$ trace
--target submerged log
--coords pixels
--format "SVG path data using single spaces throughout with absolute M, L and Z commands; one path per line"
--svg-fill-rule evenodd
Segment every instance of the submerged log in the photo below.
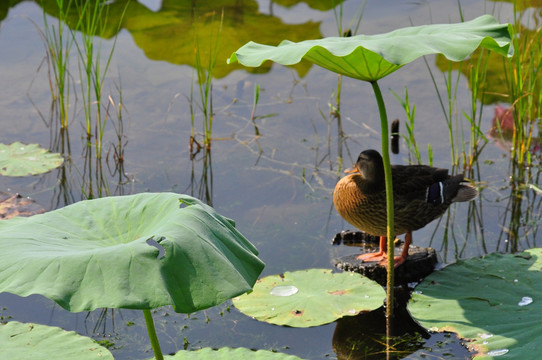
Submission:
M 405 262 L 395 269 L 395 285 L 407 284 L 414 282 L 418 282 L 433 272 L 438 261 L 436 251 L 432 248 L 424 248 L 413 246 L 409 246 L 409 254 Z M 357 272 L 375 281 L 384 286 L 386 285 L 387 272 L 386 267 L 380 265 L 376 262 L 364 262 L 355 258 L 360 254 L 353 254 L 336 259 L 334 265 L 338 268 L 347 271 Z M 396 248 L 394 253 L 399 254 L 402 248 Z

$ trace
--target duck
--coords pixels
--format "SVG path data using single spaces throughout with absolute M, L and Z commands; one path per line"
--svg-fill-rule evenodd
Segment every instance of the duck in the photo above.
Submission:
M 404 245 L 400 256 L 394 258 L 396 268 L 407 260 L 409 246 L 412 242 L 412 232 L 421 228 L 443 215 L 453 202 L 469 202 L 478 196 L 478 190 L 464 178 L 464 174 L 449 175 L 448 169 L 432 167 L 425 165 L 392 165 L 391 169 L 393 188 L 394 210 L 394 230 L 395 236 L 405 234 Z M 333 202 L 336 209 L 343 219 L 360 230 L 374 236 L 379 236 L 379 252 L 361 254 L 356 258 L 365 262 L 377 262 L 384 267 L 387 263 L 387 212 L 384 167 L 382 157 L 378 151 L 370 149 L 361 152 L 353 168 L 345 170 L 346 175 L 337 182 L 333 194 Z

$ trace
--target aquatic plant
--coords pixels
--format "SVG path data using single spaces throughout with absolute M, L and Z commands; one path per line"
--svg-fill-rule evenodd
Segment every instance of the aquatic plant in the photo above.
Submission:
M 542 290 L 539 285 L 542 280 L 542 274 L 539 270 L 542 265 L 542 248 L 535 248 L 521 253 L 511 254 L 494 253 L 478 258 L 458 261 L 448 266 L 444 270 L 435 272 L 429 276 L 417 287 L 408 306 L 410 313 L 423 326 L 434 331 L 456 331 L 460 337 L 470 341 L 466 344 L 477 351 L 476 357 L 490 358 L 506 354 L 506 359 L 521 359 L 536 358 L 540 351 L 539 346 L 541 339 Z M 461 281 L 460 287 L 457 280 Z
M 450 152 L 451 162 L 454 167 L 462 167 L 464 171 L 469 172 L 478 159 L 488 140 L 481 128 L 482 115 L 484 107 L 486 94 L 489 94 L 487 79 L 491 58 L 502 63 L 502 59 L 484 49 L 477 49 L 468 60 L 456 63 L 448 60 L 441 55 L 437 55 L 437 65 L 443 72 L 443 79 L 446 89 L 445 96 L 441 95 L 436 79 L 427 61 L 426 66 L 431 77 L 434 88 L 438 98 L 447 127 L 450 145 Z M 460 83 L 460 77 L 461 73 L 467 74 L 468 86 L 471 90 L 470 95 L 470 109 L 466 110 L 457 109 L 457 93 Z M 469 125 L 466 137 L 460 114 L 465 119 Z M 459 70 L 456 74 L 453 70 Z
M 408 90 L 405 86 L 405 94 L 403 99 L 396 93 L 392 90 L 390 90 L 397 100 L 399 101 L 405 112 L 406 120 L 405 124 L 406 126 L 407 134 L 402 136 L 406 142 L 409 153 L 409 157 L 410 163 L 423 164 L 418 144 L 415 138 L 414 130 L 415 128 L 415 118 L 416 108 L 415 104 L 410 103 L 408 94 Z M 432 150 L 431 145 L 429 142 L 428 145 L 429 161 L 426 163 L 432 167 Z M 414 163 L 411 157 L 414 157 L 416 161 Z
M 256 67 L 269 60 L 285 65 L 292 65 L 304 59 L 337 73 L 371 83 L 380 114 L 381 126 L 382 155 L 384 164 L 387 200 L 388 242 L 387 247 L 389 252 L 388 269 L 393 269 L 394 265 L 393 255 L 394 223 L 391 171 L 388 140 L 389 136 L 387 115 L 384 100 L 377 81 L 423 55 L 441 53 L 450 60 L 457 61 L 463 60 L 479 47 L 485 48 L 502 55 L 512 56 L 513 51 L 509 24 L 499 24 L 491 15 L 485 15 L 471 21 L 457 24 L 441 24 L 402 28 L 389 33 L 369 36 L 361 35 L 349 37 L 333 37 L 316 40 L 308 40 L 296 43 L 285 40 L 276 47 L 249 42 L 234 52 L 227 61 L 229 63 L 238 62 L 246 66 Z M 388 271 L 387 300 L 387 315 L 391 318 L 393 307 L 393 271 Z
M 15 321 L 10 321 L 5 324 L 0 324 L 0 343 L 2 346 L 0 352 L 3 358 L 8 359 L 47 359 L 58 358 L 88 360 L 100 359 L 109 360 L 113 360 L 114 358 L 110 351 L 90 338 L 80 335 L 73 331 L 66 331 L 58 327 L 49 326 L 33 323 L 23 323 Z
M 233 303 L 238 310 L 255 319 L 278 325 L 284 325 L 294 327 L 309 327 L 327 324 L 345 316 L 352 316 L 379 308 L 382 304 L 382 299 L 385 295 L 383 289 L 378 283 L 353 272 L 334 273 L 329 269 L 307 269 L 275 275 L 271 275 L 260 279 L 251 292 L 234 298 Z
M 117 37 L 113 36 L 113 42 L 105 55 L 102 51 L 102 38 L 112 37 L 110 27 L 116 27 L 116 34 L 120 28 L 124 12 L 111 24 L 108 15 L 109 7 L 98 1 L 51 0 L 39 2 L 43 9 L 43 30 L 37 25 L 46 50 L 46 59 L 51 95 L 51 105 L 48 119 L 37 109 L 41 117 L 51 128 L 51 148 L 62 153 L 71 160 L 71 144 L 68 126 L 71 117 L 75 118 L 79 111 L 69 111 L 76 108 L 78 98 L 82 100 L 82 119 L 84 135 L 83 151 L 84 165 L 76 171 L 81 175 L 81 189 L 84 197 L 88 199 L 111 194 L 102 160 L 105 157 L 103 139 L 108 120 L 115 114 L 119 121 L 122 117 L 123 107 L 113 103 L 112 98 L 104 93 L 104 86 L 115 49 Z M 113 104 L 117 111 L 112 114 L 108 112 Z M 49 21 L 49 15 L 56 17 L 56 23 Z M 118 133 L 123 127 L 113 125 Z M 74 57 L 78 69 L 74 69 Z M 116 88 L 121 93 L 120 85 Z M 54 130 L 58 125 L 58 132 Z M 67 166 L 72 164 L 68 161 Z
M 482 147 L 490 140 L 509 155 L 507 181 L 505 185 L 509 190 L 509 194 L 496 200 L 506 202 L 505 212 L 500 221 L 500 231 L 497 242 L 497 249 L 514 252 L 524 248 L 535 246 L 539 220 L 535 210 L 540 207 L 540 200 L 531 187 L 538 182 L 538 174 L 535 169 L 540 166 L 540 136 L 542 125 L 541 111 L 542 105 L 542 31 L 538 17 L 523 2 L 511 1 L 514 7 L 512 40 L 517 56 L 505 61 L 497 55 L 482 50 L 474 52 L 469 59 L 459 63 L 451 63 L 442 57 L 437 57 L 436 64 L 439 69 L 446 74 L 444 79 L 449 79 L 452 72 L 457 70 L 457 80 L 462 74 L 466 79 L 467 85 L 472 91 L 471 109 L 464 111 L 456 108 L 454 100 L 445 111 L 456 116 L 456 121 L 461 114 L 470 122 L 476 118 L 476 125 L 471 127 L 471 131 L 470 148 L 461 155 L 460 149 L 452 153 L 454 164 L 460 165 L 462 159 L 466 170 L 475 165 Z M 481 109 L 493 104 L 495 113 L 489 133 L 486 128 L 484 134 L 480 128 Z M 478 106 L 478 114 L 474 115 L 473 106 Z M 457 129 L 457 134 L 463 134 L 462 129 Z
M 175 360 L 185 360 L 190 359 L 197 360 L 206 359 L 229 360 L 247 359 L 260 360 L 301 360 L 299 357 L 267 350 L 256 350 L 245 348 L 232 348 L 227 347 L 219 349 L 203 348 L 195 351 L 181 350 L 174 355 L 165 357 L 168 359 Z
M 69 117 L 70 89 L 69 91 L 70 84 L 68 66 L 72 48 L 74 44 L 75 39 L 69 32 L 69 28 L 65 21 L 67 14 L 65 9 L 70 6 L 72 0 L 56 0 L 57 12 L 58 13 L 56 26 L 49 22 L 45 10 L 43 12 L 44 31 L 40 33 L 47 51 L 47 59 L 50 71 L 54 75 L 51 83 L 51 93 L 52 107 L 56 105 L 58 110 L 58 115 L 61 129 L 67 132 Z
M 9 145 L 0 143 L 0 175 L 9 176 L 18 176 L 35 175 L 45 173 L 62 165 L 65 159 L 58 153 L 52 153 L 41 147 L 37 144 L 24 144 L 19 142 L 15 142 Z
M 193 91 L 193 84 L 192 82 L 189 102 L 191 121 L 190 152 L 192 159 L 198 151 L 199 152 L 203 145 L 206 149 L 211 149 L 212 129 L 214 115 L 213 110 L 212 88 L 213 70 L 215 67 L 216 61 L 220 46 L 220 37 L 222 29 L 223 19 L 224 14 L 222 13 L 218 29 L 211 31 L 210 35 L 208 39 L 209 42 L 207 51 L 202 49 L 200 43 L 200 38 L 196 30 L 194 37 L 194 50 L 198 89 L 201 103 L 200 106 L 203 117 L 203 122 L 202 145 L 196 139 L 194 130 L 195 120 L 195 115 Z M 209 54 L 208 63 L 203 65 L 202 58 L 202 54 Z M 214 24 L 214 14 L 210 22 Z M 196 150 L 193 149 L 194 144 L 196 144 Z
M 72 312 L 87 311 L 101 307 L 139 309 L 143 311 L 151 343 L 156 359 L 163 359 L 150 310 L 165 305 L 172 305 L 175 312 L 190 313 L 213 306 L 250 290 L 264 266 L 258 257 L 256 248 L 234 228 L 234 223 L 200 201 L 187 195 L 171 193 L 143 193 L 138 195 L 111 197 L 82 201 L 57 210 L 27 218 L 15 218 L 0 222 L 0 292 L 8 292 L 22 296 L 40 294 L 54 301 L 67 310 Z
M 515 31 L 513 39 L 514 46 L 518 49 L 518 55 L 505 65 L 504 75 L 506 87 L 507 101 L 510 105 L 513 121 L 510 151 L 509 176 L 510 195 L 508 199 L 507 212 L 503 221 L 507 221 L 504 225 L 499 235 L 499 244 L 512 251 L 517 251 L 522 247 L 535 246 L 537 237 L 537 230 L 540 220 L 534 210 L 540 207 L 540 198 L 536 199 L 537 193 L 532 186 L 539 183 L 540 171 L 536 172 L 536 167 L 540 165 L 540 136 L 542 129 L 542 28 L 537 17 L 533 15 L 532 19 L 527 19 L 528 11 L 520 11 L 520 6 L 514 2 L 514 17 Z M 534 136 L 538 131 L 538 137 Z

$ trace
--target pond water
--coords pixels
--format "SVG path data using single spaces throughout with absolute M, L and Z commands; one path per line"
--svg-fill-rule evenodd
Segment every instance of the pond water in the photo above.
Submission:
M 117 106 L 122 94 L 123 162 L 122 176 L 115 172 L 114 150 L 119 126 L 114 106 L 104 134 L 104 172 L 111 194 L 172 191 L 192 194 L 213 205 L 220 213 L 235 220 L 237 228 L 257 247 L 266 266 L 261 276 L 303 269 L 333 267 L 333 259 L 358 251 L 355 247 L 331 246 L 332 237 L 343 230 L 352 228 L 335 212 L 330 195 L 344 168 L 350 167 L 361 150 L 380 147 L 379 113 L 369 85 L 343 77 L 341 91 L 341 120 L 345 138 L 339 138 L 336 120 L 329 113 L 337 88 L 337 75 L 307 63 L 291 68 L 266 63 L 262 70 L 224 64 L 230 54 L 249 40 L 272 44 L 287 38 L 294 41 L 337 35 L 337 19 L 329 2 L 233 1 L 214 6 L 197 4 L 194 12 L 189 11 L 191 2 L 147 0 L 141 1 L 110 1 L 112 11 L 126 8 L 123 24 L 116 38 L 98 39 L 104 64 L 110 51 L 115 48 L 104 84 L 105 104 L 109 95 Z M 511 169 L 508 150 L 490 139 L 480 154 L 471 177 L 483 188 L 476 203 L 453 205 L 446 216 L 413 233 L 414 245 L 435 247 L 443 264 L 496 251 L 510 251 L 510 237 L 518 237 L 518 249 L 539 246 L 540 200 L 534 191 L 523 194 L 525 203 L 521 204 L 519 234 L 511 234 Z M 43 37 L 43 9 L 49 12 L 53 2 L 11 1 L 0 5 L 0 78 L 5 85 L 0 90 L 1 125 L 0 142 L 36 143 L 59 152 L 58 126 L 49 124 L 51 97 Z M 332 341 L 336 323 L 309 329 L 282 328 L 251 320 L 227 303 L 192 315 L 175 314 L 169 307 L 157 309 L 155 319 L 163 352 L 225 346 L 276 350 L 308 359 L 336 358 Z M 152 357 L 141 312 L 125 310 L 71 314 L 38 295 L 26 298 L 0 293 L 1 316 L 20 321 L 54 325 L 113 343 L 112 352 L 120 360 Z M 69 64 L 72 94 L 69 100 L 69 127 L 72 164 L 42 176 L 19 178 L 0 177 L 0 189 L 32 197 L 48 211 L 85 198 L 92 174 L 87 174 L 83 155 L 84 100 L 80 94 L 77 51 L 73 49 Z M 399 118 L 404 135 L 405 112 L 391 91 L 403 96 L 407 86 L 410 104 L 416 104 L 415 133 L 423 161 L 428 159 L 427 144 L 431 144 L 434 166 L 452 168 L 449 134 L 440 103 L 425 62 L 421 58 L 379 82 L 387 103 L 389 119 Z M 469 20 L 486 13 L 494 14 L 501 22 L 513 21 L 513 6 L 507 2 L 461 1 L 461 14 L 456 1 L 368 1 L 358 33 L 375 34 L 406 26 Z M 195 65 L 194 40 L 197 35 L 205 65 L 212 35 L 218 29 L 222 6 L 225 11 L 212 87 L 213 117 L 211 150 L 191 155 L 191 102 L 195 113 L 193 126 L 197 142 L 202 142 L 203 118 Z M 471 128 L 461 114 L 471 109 L 471 94 L 464 76 L 459 77 L 456 115 L 468 145 Z M 486 104 L 479 120 L 482 133 L 490 132 L 496 103 Z M 345 1 L 343 12 L 343 28 L 348 28 L 360 8 L 360 2 Z M 444 74 L 437 68 L 435 55 L 426 58 L 441 94 L 445 94 Z M 392 157 L 392 163 L 408 163 L 407 145 L 401 140 L 401 153 Z M 260 87 L 255 121 L 251 120 L 255 85 Z M 56 19 L 47 14 L 47 20 L 56 26 Z

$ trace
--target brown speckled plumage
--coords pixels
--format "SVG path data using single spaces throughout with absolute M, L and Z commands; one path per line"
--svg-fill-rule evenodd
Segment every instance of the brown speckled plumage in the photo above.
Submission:
M 448 170 L 421 165 L 393 165 L 392 170 L 393 190 L 394 196 L 395 232 L 396 236 L 407 232 L 408 237 L 406 242 L 410 240 L 411 232 L 421 228 L 443 214 L 452 202 L 473 200 L 479 192 L 465 182 L 462 174 L 453 176 L 448 175 Z M 387 237 L 386 199 L 384 173 L 382 159 L 379 153 L 374 150 L 367 150 L 361 153 L 352 173 L 342 178 L 336 185 L 333 196 L 334 205 L 341 216 L 348 222 L 359 229 L 372 235 Z M 408 251 L 403 251 L 404 256 Z

